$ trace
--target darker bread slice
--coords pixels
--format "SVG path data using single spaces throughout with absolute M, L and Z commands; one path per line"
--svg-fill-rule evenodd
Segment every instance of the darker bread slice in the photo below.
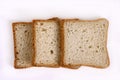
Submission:
M 32 65 L 33 57 L 32 59 L 34 51 L 33 46 L 33 32 L 32 23 L 22 22 L 17 22 L 19 23 L 14 23 L 12 24 L 13 28 L 14 43 L 14 52 L 15 56 L 14 65 L 15 68 L 25 68 L 33 66 Z
M 62 64 L 65 66 L 75 66 L 84 65 L 96 67 L 103 68 L 105 68 L 109 66 L 109 60 L 107 48 L 107 35 L 108 25 L 108 21 L 106 19 L 90 20 L 87 21 L 83 20 L 76 20 L 70 19 L 68 20 L 66 19 L 61 21 L 62 29 L 61 27 L 62 37 Z
M 60 65 L 60 35 L 59 37 L 60 32 L 59 27 L 60 29 L 59 22 L 55 19 L 50 19 L 48 20 L 33 20 L 34 30 L 34 40 L 35 46 L 34 44 L 35 50 L 34 59 L 33 63 L 35 66 L 39 66 L 54 67 L 59 67 Z

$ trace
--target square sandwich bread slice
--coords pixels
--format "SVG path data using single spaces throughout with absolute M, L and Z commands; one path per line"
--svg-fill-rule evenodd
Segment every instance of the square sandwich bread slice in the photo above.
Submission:
M 12 24 L 13 28 L 13 32 L 14 42 L 14 53 L 15 57 L 14 62 L 14 67 L 17 68 L 25 68 L 33 66 L 32 65 L 34 51 L 33 47 L 34 49 L 33 44 L 33 30 L 32 23 L 30 22 L 17 22 Z
M 61 23 L 61 40 L 62 44 L 61 49 L 62 49 L 61 60 L 63 65 L 66 66 L 78 66 L 82 65 L 95 67 L 104 68 L 108 67 L 109 65 L 109 60 L 107 48 L 107 38 L 108 26 L 109 24 L 107 20 L 102 18 L 101 19 L 93 20 L 83 20 L 69 19 L 65 19 L 61 20 L 60 25 Z

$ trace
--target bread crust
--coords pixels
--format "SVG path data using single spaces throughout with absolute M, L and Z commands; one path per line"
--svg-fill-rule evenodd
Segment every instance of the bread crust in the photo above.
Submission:
M 12 24 L 13 35 L 14 45 L 14 68 L 18 69 L 29 68 L 27 67 L 32 67 L 32 65 L 30 66 L 23 66 L 25 67 L 21 66 L 17 66 L 17 56 L 16 51 L 17 53 L 16 48 L 16 43 L 17 45 L 16 40 L 15 25 L 18 24 L 32 24 L 32 22 L 15 22 L 13 23 Z
M 61 59 L 61 64 L 66 67 L 70 66 L 66 64 L 65 65 L 64 58 L 64 41 L 65 43 L 64 39 L 65 35 L 64 37 L 64 22 L 67 21 L 76 21 L 89 22 L 94 22 L 102 20 L 106 20 L 107 22 L 107 27 L 106 25 L 107 29 L 106 34 L 105 33 L 106 39 L 105 44 L 107 45 L 105 47 L 106 51 L 108 63 L 107 66 L 104 67 L 100 66 L 88 65 L 90 64 L 87 65 L 83 64 L 71 65 L 74 66 L 86 66 L 90 67 L 99 68 L 103 69 L 108 67 L 110 65 L 110 61 L 108 53 L 107 44 L 108 31 L 109 21 L 107 19 L 103 18 L 98 18 L 100 19 L 92 20 L 87 20 L 73 19 L 63 19 L 60 21 L 61 27 L 61 37 L 62 35 L 61 44 L 62 49 L 61 56 L 62 54 Z
M 59 25 L 59 19 L 56 17 L 53 18 L 41 20 L 33 20 L 33 26 L 34 40 L 34 48 L 35 52 L 33 58 L 33 65 L 37 67 L 51 67 L 56 68 L 60 67 L 60 61 L 59 59 L 58 64 L 45 65 L 43 64 L 37 64 L 35 63 L 36 55 L 36 46 L 35 39 L 36 39 L 35 26 L 36 21 L 42 21 L 47 22 L 56 21 L 58 24 Z M 59 26 L 59 27 L 60 27 L 61 26 Z

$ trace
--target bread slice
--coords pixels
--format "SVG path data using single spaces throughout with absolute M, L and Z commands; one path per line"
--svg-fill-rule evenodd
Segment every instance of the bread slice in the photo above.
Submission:
M 34 30 L 34 43 L 35 51 L 33 64 L 36 66 L 40 66 L 53 67 L 59 67 L 60 65 L 60 29 L 59 22 L 55 19 L 51 19 L 47 20 L 33 20 Z
M 82 65 L 95 67 L 104 68 L 108 67 L 109 65 L 109 60 L 107 48 L 107 36 L 108 26 L 109 24 L 107 20 L 102 18 L 101 19 L 93 20 L 81 20 L 67 19 L 61 20 L 61 30 L 62 34 L 61 38 L 62 42 L 63 43 L 61 49 L 62 47 L 62 55 L 61 53 L 62 59 L 62 64 L 65 66 L 78 66 Z
M 13 28 L 14 43 L 14 52 L 15 56 L 14 65 L 15 68 L 24 68 L 31 67 L 32 66 L 33 56 L 34 51 L 33 46 L 33 30 L 32 23 L 30 22 L 16 22 L 18 23 L 14 23 L 12 24 Z

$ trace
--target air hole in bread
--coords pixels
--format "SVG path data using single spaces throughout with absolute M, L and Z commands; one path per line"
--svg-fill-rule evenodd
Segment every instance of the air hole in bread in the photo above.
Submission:
M 22 25 L 25 26 L 25 24 Z
M 81 50 L 81 52 L 84 52 L 84 50 Z
M 22 46 L 22 44 L 19 45 Z
M 98 50 L 96 50 L 96 53 L 98 53 Z
M 99 46 L 96 47 L 99 48 Z
M 53 42 L 50 43 L 53 44 Z
M 83 37 L 80 38 L 83 39 Z
M 92 48 L 91 44 L 89 47 L 90 48 Z
M 50 53 L 53 54 L 53 50 L 50 50 Z
M 26 30 L 23 32 L 26 33 L 28 31 Z
M 81 46 L 78 48 L 83 48 Z
M 44 23 L 40 23 L 41 27 L 43 24 Z
M 76 29 L 75 32 L 77 31 Z
M 42 28 L 42 31 L 47 31 L 47 29 Z
M 68 65 L 70 66 L 72 64 L 69 63 Z
M 84 32 L 82 33 L 86 32 L 87 29 L 84 29 L 82 32 Z
M 86 40 L 87 43 L 89 40 Z
M 102 25 L 105 27 L 105 24 Z

